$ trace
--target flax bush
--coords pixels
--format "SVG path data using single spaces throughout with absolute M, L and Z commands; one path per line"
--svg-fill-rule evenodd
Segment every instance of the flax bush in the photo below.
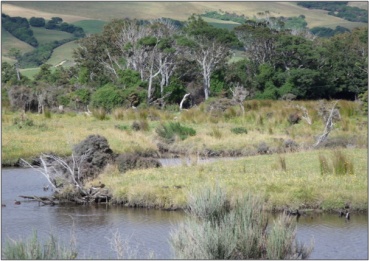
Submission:
M 269 228 L 267 214 L 263 208 L 263 201 L 259 198 L 247 195 L 237 200 L 233 207 L 230 207 L 224 191 L 220 187 L 214 188 L 204 188 L 199 192 L 192 191 L 189 200 L 189 217 L 177 230 L 171 233 L 171 243 L 174 249 L 175 257 L 181 259 L 290 259 L 307 258 L 312 251 L 312 247 L 307 247 L 297 242 L 295 238 L 296 228 L 296 223 L 291 217 L 281 214 L 273 224 Z

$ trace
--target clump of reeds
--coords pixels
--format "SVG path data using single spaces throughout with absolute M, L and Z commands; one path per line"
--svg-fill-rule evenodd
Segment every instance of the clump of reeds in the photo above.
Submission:
M 214 189 L 208 188 L 202 188 L 199 192 L 193 191 L 189 201 L 190 210 L 189 213 L 198 218 L 190 218 L 180 225 L 179 229 L 171 234 L 171 243 L 175 251 L 175 258 L 186 259 L 290 259 L 307 258 L 312 251 L 312 247 L 307 247 L 298 243 L 295 238 L 296 230 L 296 226 L 292 218 L 283 214 L 275 221 L 269 230 L 267 230 L 268 222 L 267 214 L 263 208 L 263 201 L 259 198 L 247 195 L 236 201 L 235 206 L 231 208 L 226 197 L 225 193 L 219 186 Z
M 50 110 L 47 108 L 45 108 L 44 110 L 44 114 L 43 112 L 45 118 L 48 119 L 50 119 L 52 115 Z
M 123 120 L 124 118 L 125 112 L 124 114 L 124 109 L 122 108 L 115 108 L 117 109 L 113 110 L 112 114 L 113 114 L 114 119 L 119 120 Z
M 143 120 L 135 121 L 134 121 L 132 125 L 132 129 L 136 131 L 148 131 L 149 129 L 149 124 L 147 120 L 145 119 L 141 119 Z
M 221 130 L 217 127 L 212 127 L 212 129 L 210 135 L 211 136 L 217 139 L 221 139 L 222 138 L 222 134 Z
M 328 161 L 324 155 L 320 154 L 319 155 L 320 171 L 321 175 L 327 174 L 331 172 L 331 169 L 329 165 Z
M 36 231 L 34 231 L 32 237 L 26 240 L 21 240 L 17 241 L 11 239 L 6 241 L 5 246 L 2 250 L 2 258 L 6 259 L 21 260 L 29 259 L 33 260 L 40 259 L 46 260 L 57 259 L 63 260 L 70 259 L 76 259 L 77 253 L 74 245 L 73 244 L 69 247 L 59 245 L 57 238 L 53 235 L 50 235 L 49 239 L 45 243 L 40 243 Z
M 108 119 L 107 113 L 105 109 L 103 108 L 97 108 L 99 109 L 95 109 L 92 111 L 92 115 L 97 119 L 100 120 L 104 120 Z
M 281 168 L 283 171 L 287 171 L 286 162 L 285 156 L 281 154 L 279 154 L 278 159 L 279 164 Z
M 339 150 L 335 150 L 333 153 L 333 171 L 335 175 L 343 175 L 350 174 L 350 175 L 354 174 L 354 165 L 351 159 L 348 158 L 343 152 Z

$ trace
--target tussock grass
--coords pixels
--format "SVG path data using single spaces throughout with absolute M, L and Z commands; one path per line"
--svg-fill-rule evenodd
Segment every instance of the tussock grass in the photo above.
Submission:
M 100 120 L 104 120 L 108 119 L 108 116 L 106 110 L 102 108 L 92 109 L 92 114 L 96 119 Z
M 58 259 L 64 260 L 67 259 L 76 259 L 77 256 L 76 247 L 75 245 L 68 246 L 62 246 L 58 243 L 58 239 L 53 235 L 51 234 L 49 238 L 46 242 L 42 243 L 39 241 L 38 236 L 36 231 L 33 231 L 33 235 L 29 239 L 23 240 L 13 240 L 11 239 L 6 241 L 5 246 L 2 250 L 2 258 L 7 259 L 23 260 L 28 259 L 34 260 L 39 259 L 45 260 Z
M 190 217 L 182 224 L 178 230 L 171 233 L 171 243 L 175 251 L 176 258 L 184 259 L 288 259 L 307 258 L 312 250 L 312 246 L 307 248 L 295 240 L 296 224 L 292 218 L 283 214 L 272 224 L 270 229 L 267 229 L 268 223 L 267 213 L 264 211 L 263 202 L 260 197 L 253 197 L 249 194 L 245 195 L 237 200 L 231 208 L 226 198 L 226 194 L 221 187 L 217 186 L 215 188 L 203 187 L 195 191 L 191 192 L 189 201 L 190 209 L 189 213 L 196 219 Z
M 345 174 L 353 175 L 354 173 L 354 164 L 351 159 L 344 154 L 341 150 L 335 150 L 333 153 L 333 171 L 335 175 L 347 175 Z
M 214 151 L 222 155 L 232 152 L 238 152 L 242 155 L 249 155 L 257 153 L 258 144 L 264 142 L 274 151 L 280 150 L 284 140 L 290 139 L 299 144 L 300 149 L 309 147 L 315 143 L 318 136 L 322 134 L 324 126 L 317 112 L 317 101 L 295 101 L 290 103 L 285 101 L 257 101 L 244 101 L 246 110 L 244 116 L 240 114 L 226 119 L 222 113 L 215 114 L 207 111 L 204 103 L 197 107 L 179 112 L 172 112 L 159 110 L 152 108 L 125 109 L 121 108 L 115 110 L 110 114 L 101 114 L 107 119 L 101 120 L 77 113 L 55 114 L 49 120 L 34 114 L 27 114 L 36 126 L 43 126 L 42 128 L 34 127 L 28 130 L 16 128 L 11 123 L 12 117 L 18 117 L 18 113 L 11 113 L 3 114 L 2 124 L 3 152 L 3 163 L 9 164 L 14 163 L 21 157 L 30 156 L 36 156 L 43 152 L 54 152 L 61 155 L 70 154 L 70 147 L 92 134 L 98 134 L 107 138 L 113 150 L 118 153 L 131 152 L 136 151 L 157 150 L 156 144 L 158 140 L 156 130 L 162 123 L 175 122 L 195 130 L 196 134 L 183 140 L 178 138 L 170 145 L 170 149 L 185 154 L 197 153 L 201 151 Z M 329 139 L 343 141 L 343 145 L 349 141 L 357 148 L 363 148 L 367 146 L 367 127 L 362 123 L 367 120 L 365 115 L 349 117 L 344 113 L 341 122 L 335 123 L 335 128 L 330 134 Z M 291 105 L 297 104 L 306 107 L 313 123 L 310 125 L 303 120 L 291 126 L 287 120 L 288 116 L 292 113 L 301 113 Z M 147 121 L 149 130 L 144 133 L 121 129 L 114 126 L 132 126 L 133 121 Z M 229 130 L 243 128 L 248 131 L 248 135 L 241 135 Z M 22 141 L 18 144 L 15 140 Z

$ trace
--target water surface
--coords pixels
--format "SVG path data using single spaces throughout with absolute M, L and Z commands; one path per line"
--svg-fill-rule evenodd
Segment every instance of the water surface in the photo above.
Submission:
M 43 196 L 51 194 L 50 190 L 46 192 L 42 189 L 47 180 L 39 173 L 31 169 L 2 169 L 2 204 L 7 204 L 2 209 L 2 247 L 8 238 L 17 239 L 23 239 L 31 236 L 33 230 L 37 230 L 39 237 L 44 240 L 51 232 L 57 235 L 65 244 L 69 244 L 72 235 L 76 238 L 78 250 L 78 259 L 117 259 L 116 253 L 112 250 L 110 242 L 114 234 L 118 232 L 123 240 L 126 240 L 127 258 L 136 258 L 145 259 L 153 252 L 156 259 L 173 259 L 174 255 L 169 242 L 169 235 L 186 217 L 182 211 L 167 211 L 127 208 L 120 206 L 96 205 L 85 206 L 73 205 L 49 206 L 40 206 L 37 202 L 21 199 L 18 195 Z M 309 259 L 368 259 L 368 216 L 352 213 L 350 222 L 336 215 L 322 214 L 302 216 L 298 221 L 297 232 L 297 238 L 304 243 L 309 243 L 313 238 L 315 247 Z M 21 205 L 14 205 L 14 199 L 21 200 Z

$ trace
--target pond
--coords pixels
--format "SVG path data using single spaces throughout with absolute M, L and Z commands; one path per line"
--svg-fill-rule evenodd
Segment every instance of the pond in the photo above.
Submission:
M 176 228 L 180 222 L 184 221 L 186 215 L 181 211 L 166 211 L 146 209 L 135 209 L 119 206 L 97 205 L 86 206 L 72 205 L 50 206 L 40 206 L 37 202 L 21 199 L 18 195 L 37 196 L 51 195 L 51 191 L 43 191 L 43 186 L 47 183 L 45 178 L 33 169 L 2 169 L 2 203 L 7 206 L 2 208 L 2 248 L 8 238 L 19 239 L 29 238 L 35 229 L 38 233 L 39 238 L 44 239 L 51 233 L 57 236 L 64 244 L 68 245 L 72 235 L 76 238 L 79 259 L 114 259 L 118 257 L 111 247 L 112 235 L 120 235 L 126 249 L 126 258 L 143 259 L 150 257 L 157 259 L 173 259 L 174 255 L 169 242 L 170 232 Z M 350 221 L 331 214 L 320 214 L 301 216 L 298 222 L 297 231 L 297 237 L 300 242 L 309 243 L 313 239 L 315 247 L 309 259 L 368 259 L 368 215 L 352 213 Z M 14 199 L 21 200 L 21 205 L 14 205 Z

